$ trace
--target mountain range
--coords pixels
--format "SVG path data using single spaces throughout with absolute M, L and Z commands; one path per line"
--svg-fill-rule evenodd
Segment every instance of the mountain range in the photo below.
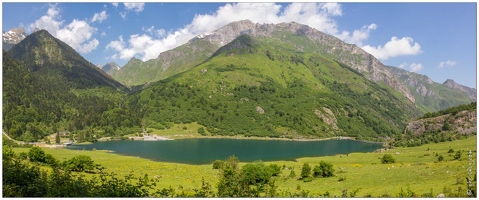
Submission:
M 476 101 L 476 90 L 456 83 L 450 79 L 441 85 L 424 76 L 398 68 L 384 65 L 373 56 L 355 45 L 344 43 L 339 39 L 298 23 L 257 24 L 245 20 L 231 23 L 213 32 L 199 35 L 183 45 L 162 53 L 156 58 L 145 62 L 134 58 L 121 68 L 115 63 L 108 63 L 100 68 L 87 61 L 70 47 L 43 30 L 35 32 L 17 42 L 5 55 L 13 59 L 4 59 L 4 86 L 8 81 L 15 82 L 15 71 L 22 69 L 30 85 L 4 89 L 4 100 L 16 99 L 14 105 L 4 105 L 4 129 L 14 133 L 14 137 L 21 138 L 23 129 L 31 133 L 38 129 L 30 127 L 43 127 L 45 133 L 57 129 L 81 131 L 85 129 L 95 130 L 99 135 L 124 134 L 134 132 L 141 128 L 167 128 L 174 124 L 197 122 L 207 131 L 197 131 L 204 134 L 258 136 L 297 138 L 317 138 L 339 136 L 354 136 L 362 138 L 375 138 L 400 134 L 408 122 L 422 114 Z M 39 98 L 46 102 L 55 102 L 58 98 L 59 107 L 50 114 L 40 106 Z M 17 111 L 23 107 L 32 108 L 40 117 L 17 122 L 27 113 Z M 98 110 L 84 103 L 72 104 L 65 99 L 77 98 L 103 106 Z M 15 90 L 22 94 L 31 91 L 31 87 L 40 87 L 40 93 L 33 93 L 33 97 L 15 97 Z M 17 66 L 6 73 L 5 66 Z

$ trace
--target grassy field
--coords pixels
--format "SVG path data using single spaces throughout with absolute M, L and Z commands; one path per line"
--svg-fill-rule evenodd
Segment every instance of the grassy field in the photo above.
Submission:
M 341 196 L 343 190 L 347 189 L 349 193 L 359 188 L 356 197 L 362 197 L 370 195 L 376 197 L 385 194 L 395 197 L 402 189 L 406 191 L 408 187 L 418 195 L 432 191 L 435 196 L 443 192 L 444 188 L 456 191 L 461 186 L 466 197 L 466 177 L 468 172 L 469 160 L 468 151 L 472 149 L 472 168 L 476 170 L 477 162 L 476 150 L 477 142 L 475 136 L 464 140 L 424 145 L 419 147 L 399 148 L 390 149 L 383 153 L 352 153 L 348 155 L 342 155 L 308 158 L 301 158 L 294 161 L 287 161 L 265 162 L 265 164 L 275 163 L 280 165 L 284 165 L 289 169 L 283 169 L 279 177 L 274 177 L 279 190 L 286 190 L 294 192 L 299 188 L 303 190 L 308 190 L 315 196 L 328 192 L 333 196 Z M 200 188 L 202 176 L 206 181 L 215 186 L 219 178 L 219 170 L 212 169 L 212 165 L 190 165 L 173 163 L 157 162 L 136 157 L 116 155 L 105 151 L 90 151 L 44 148 L 45 152 L 52 154 L 61 161 L 82 154 L 91 156 L 95 163 L 100 164 L 110 172 L 114 172 L 121 176 L 126 175 L 131 172 L 137 177 L 148 174 L 150 178 L 154 177 L 158 178 L 157 189 L 172 187 L 178 190 L 182 188 L 187 192 L 192 192 L 192 188 Z M 336 171 L 334 177 L 326 178 L 316 178 L 310 182 L 304 182 L 297 179 L 301 173 L 303 163 L 308 162 L 313 168 L 322 160 L 332 163 Z M 392 154 L 397 161 L 393 164 L 381 164 L 380 157 L 387 153 Z M 461 159 L 453 160 L 454 153 L 447 153 L 451 149 L 462 152 Z M 288 178 L 291 168 L 295 170 L 296 178 Z M 444 160 L 438 163 L 436 153 L 444 156 Z M 24 148 L 16 148 L 15 152 L 28 151 Z M 337 180 L 341 177 L 345 178 L 344 182 Z

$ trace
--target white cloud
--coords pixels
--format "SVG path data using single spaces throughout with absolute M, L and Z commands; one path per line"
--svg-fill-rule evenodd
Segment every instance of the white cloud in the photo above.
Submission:
M 114 7 L 118 7 L 118 3 L 111 3 Z
M 106 11 L 103 11 L 99 13 L 95 13 L 91 21 L 91 22 L 95 22 L 98 21 L 100 23 L 108 18 L 107 17 Z
M 125 8 L 130 11 L 133 10 L 138 13 L 143 11 L 144 9 L 144 3 L 124 3 Z
M 123 20 L 126 19 L 126 12 L 121 12 L 119 13 Z
M 106 36 L 106 32 L 103 31 L 100 35 L 102 37 Z
M 398 67 L 403 69 L 409 65 L 407 63 L 403 63 L 398 66 Z
M 149 27 L 151 28 L 146 28 L 142 27 L 142 31 L 144 31 L 148 33 L 152 34 L 154 29 L 154 26 Z
M 99 42 L 96 38 L 92 38 L 92 36 L 97 30 L 96 28 L 89 25 L 86 21 L 74 19 L 70 24 L 64 25 L 64 21 L 60 21 L 61 16 L 59 15 L 60 11 L 56 4 L 50 4 L 50 8 L 48 9 L 47 14 L 29 25 L 29 30 L 34 30 L 32 29 L 38 28 L 47 30 L 50 34 L 66 43 L 77 51 L 86 54 L 97 48 Z
M 398 66 L 398 67 L 404 69 L 409 69 L 409 71 L 414 72 L 420 71 L 423 67 L 424 66 L 420 63 L 413 63 L 409 65 L 407 63 L 403 63 Z
M 368 26 L 364 26 L 359 30 L 354 30 L 352 35 L 350 37 L 350 33 L 347 31 L 343 31 L 340 35 L 336 35 L 336 37 L 337 37 L 345 42 L 353 44 L 355 44 L 360 47 L 363 46 L 362 41 L 363 41 L 369 38 L 371 29 L 372 30 L 375 30 L 377 27 L 377 25 L 373 23 Z
M 376 47 L 374 47 L 367 45 L 362 47 L 364 50 L 373 55 L 377 58 L 380 59 L 385 60 L 394 57 L 406 55 L 415 55 L 421 53 L 421 46 L 416 42 L 414 43 L 413 39 L 409 37 L 404 37 L 400 39 L 396 37 L 392 37 L 390 41 L 385 44 L 384 47 L 380 46 Z
M 166 33 L 167 32 L 163 29 L 159 29 L 155 31 L 157 36 L 159 37 L 163 37 Z
M 423 67 L 421 63 L 417 64 L 416 63 L 412 63 L 410 66 L 410 71 L 412 72 L 416 72 L 422 69 Z
M 439 63 L 438 67 L 440 68 L 447 67 L 447 66 L 452 67 L 456 65 L 457 63 L 458 62 L 454 61 L 446 60 L 448 61 L 443 61 Z

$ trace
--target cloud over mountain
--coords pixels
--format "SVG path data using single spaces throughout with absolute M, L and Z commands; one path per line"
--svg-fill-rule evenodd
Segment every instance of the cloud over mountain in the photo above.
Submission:
M 39 19 L 27 26 L 30 31 L 36 29 L 34 28 L 44 29 L 57 38 L 68 44 L 78 52 L 86 54 L 97 48 L 99 41 L 91 36 L 98 30 L 96 28 L 89 25 L 87 21 L 74 19 L 71 23 L 65 24 L 61 19 L 60 10 L 56 4 L 50 4 L 47 14 L 43 16 Z

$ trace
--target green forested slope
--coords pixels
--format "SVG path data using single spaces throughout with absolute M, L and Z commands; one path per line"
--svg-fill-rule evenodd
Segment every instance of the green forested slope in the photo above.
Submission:
M 234 135 L 282 137 L 330 137 L 340 135 L 371 137 L 394 134 L 412 117 L 419 114 L 411 103 L 393 91 L 367 80 L 359 73 L 347 66 L 325 57 L 315 54 L 302 53 L 286 47 L 280 42 L 269 42 L 243 34 L 231 43 L 221 48 L 210 59 L 188 71 L 163 80 L 137 93 L 140 105 L 144 106 L 142 113 L 146 119 L 146 127 L 162 128 L 169 122 L 186 123 L 195 121 L 207 127 L 209 133 L 221 135 Z

